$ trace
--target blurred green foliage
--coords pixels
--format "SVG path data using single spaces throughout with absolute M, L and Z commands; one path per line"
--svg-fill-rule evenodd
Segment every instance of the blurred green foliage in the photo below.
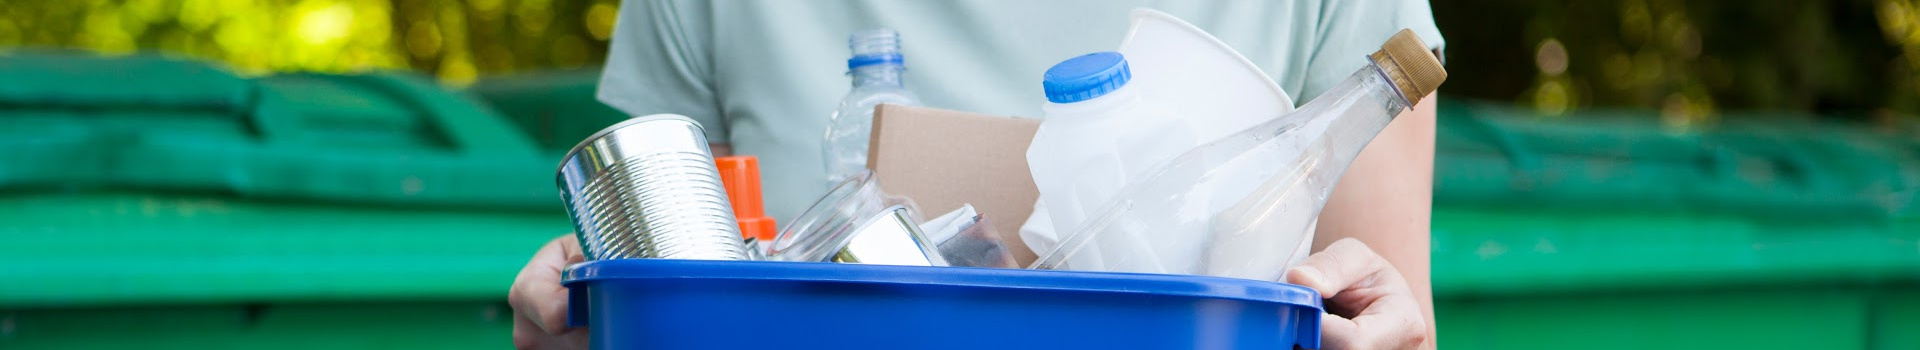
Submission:
M 78 0 L 74 1 L 11 1 L 0 7 L 0 47 L 82 48 L 109 54 L 154 51 L 223 61 L 243 72 L 300 71 L 343 72 L 382 68 L 410 68 L 433 74 L 449 84 L 465 85 L 481 74 L 502 73 L 528 69 L 586 67 L 601 61 L 617 10 L 616 0 Z
M 1736 109 L 1796 110 L 1843 118 L 1890 122 L 1920 119 L 1920 98 L 1920 0 L 1681 1 L 1607 0 L 1564 2 L 1521 0 L 1437 0 L 1432 4 L 1436 19 L 1449 40 L 1448 56 L 1452 79 L 1446 87 L 1448 96 L 1512 102 L 1551 117 L 1591 107 L 1640 107 L 1658 109 L 1668 127 L 1685 129 L 1716 124 L 1722 111 Z M 14 1 L 0 8 L 0 47 L 78 47 L 111 54 L 150 50 L 221 60 L 246 73 L 294 70 L 336 72 L 383 68 L 409 68 L 433 74 L 451 85 L 464 85 L 482 75 L 537 69 L 591 67 L 602 61 L 617 11 L 618 0 L 83 0 L 75 1 Z
M 1870 120 L 1886 124 L 1911 118 L 1920 108 L 1920 3 L 1918 0 L 1767 1 L 1697 1 L 1607 0 L 1555 2 L 1516 0 L 1457 0 L 1433 2 L 1435 17 L 1447 37 L 1450 75 L 1446 95 L 1515 102 L 1548 116 L 1563 115 L 1574 108 L 1626 106 L 1657 108 L 1669 127 L 1683 129 L 1717 124 L 1721 111 L 1733 109 L 1801 110 L 1829 117 Z

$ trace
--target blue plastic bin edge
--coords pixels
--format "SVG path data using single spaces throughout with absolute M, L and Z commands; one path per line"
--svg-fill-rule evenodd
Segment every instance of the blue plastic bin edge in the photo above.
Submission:
M 572 327 L 586 327 L 590 322 L 587 288 L 571 288 L 591 281 L 614 279 L 677 279 L 681 278 L 865 283 L 874 284 L 909 284 L 1108 293 L 1134 293 L 1237 300 L 1286 304 L 1302 307 L 1300 318 L 1306 320 L 1293 330 L 1301 348 L 1318 348 L 1320 341 L 1320 322 L 1324 307 L 1320 295 L 1311 289 L 1289 284 L 1219 277 L 1152 274 L 979 268 L 898 266 L 822 263 L 648 259 L 620 259 L 582 262 L 568 267 L 562 284 L 570 288 L 567 321 Z

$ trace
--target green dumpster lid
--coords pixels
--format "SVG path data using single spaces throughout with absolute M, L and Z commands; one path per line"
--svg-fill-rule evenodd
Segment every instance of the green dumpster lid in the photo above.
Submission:
M 1698 211 L 1771 217 L 1832 218 L 1877 218 L 1914 217 L 1916 191 L 1920 191 L 1920 158 L 1915 157 L 1918 144 L 1909 136 L 1893 135 L 1850 124 L 1813 122 L 1811 117 L 1733 113 L 1723 118 L 1739 123 L 1687 131 L 1673 131 L 1660 125 L 1657 112 L 1637 110 L 1602 110 L 1552 118 L 1537 116 L 1518 108 L 1442 100 L 1437 138 L 1435 204 L 1533 208 L 1544 207 L 1597 210 Z
M 150 55 L 108 57 L 62 52 L 27 52 L 0 56 L 0 117 L 0 151 L 11 155 L 0 159 L 0 188 L 34 190 L 93 188 L 206 191 L 252 197 L 343 202 L 559 209 L 551 171 L 556 160 L 542 154 L 520 130 L 482 103 L 414 75 L 388 72 L 351 75 L 289 74 L 244 79 L 206 64 Z

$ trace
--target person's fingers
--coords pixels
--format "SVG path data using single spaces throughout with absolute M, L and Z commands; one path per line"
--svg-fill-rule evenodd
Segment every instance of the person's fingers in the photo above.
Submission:
M 589 337 L 590 331 L 585 328 L 581 328 L 560 337 L 560 342 L 569 349 L 589 349 Z
M 1351 339 L 1364 343 L 1347 349 L 1413 349 L 1421 347 L 1427 338 L 1425 320 L 1410 293 L 1385 294 L 1361 310 L 1358 315 L 1349 319 L 1352 325 L 1351 332 L 1340 338 Z
M 585 260 L 582 250 L 574 234 L 566 234 L 555 239 L 559 244 L 562 254 L 565 259 L 565 263 L 562 267 L 581 262 Z
M 1343 239 L 1332 244 L 1320 253 L 1311 255 L 1303 265 L 1287 272 L 1287 282 L 1315 289 L 1327 299 L 1328 314 L 1323 315 L 1322 330 L 1325 349 L 1410 349 L 1422 346 L 1427 336 L 1424 318 L 1410 288 L 1392 265 L 1357 240 Z
M 523 350 L 546 349 L 553 349 L 551 340 L 554 336 L 547 334 L 528 318 L 520 315 L 516 315 L 512 332 L 512 338 L 515 349 Z
M 1333 298 L 1344 290 L 1369 287 L 1376 280 L 1381 270 L 1391 269 L 1386 260 L 1354 238 L 1345 238 L 1332 243 L 1320 253 L 1310 255 L 1301 265 L 1289 270 L 1285 275 L 1288 283 L 1304 286 L 1313 289 L 1322 294 L 1322 298 Z
M 1356 336 L 1359 332 L 1358 327 L 1353 320 L 1333 314 L 1322 314 L 1321 326 L 1322 343 L 1319 349 L 1328 350 L 1365 349 L 1366 344 L 1358 344 L 1362 342 Z M 516 328 L 516 345 L 519 338 L 518 328 Z
M 1424 318 L 1409 318 L 1401 315 L 1383 314 L 1369 314 L 1350 319 L 1338 315 L 1326 314 L 1322 316 L 1322 350 L 1371 349 L 1419 349 L 1424 345 L 1426 338 Z M 1417 312 L 1417 310 L 1407 310 L 1403 312 Z
M 516 349 L 525 350 L 555 350 L 588 349 L 588 330 L 584 328 L 577 328 L 563 334 L 548 334 L 532 321 L 524 317 L 516 317 L 513 332 L 513 343 Z
M 509 292 L 509 302 L 517 316 L 524 318 L 541 331 L 550 334 L 558 335 L 569 331 L 566 324 L 567 290 L 560 282 L 562 271 L 568 264 L 582 260 L 577 243 L 568 235 L 557 238 L 541 248 L 517 276 Z

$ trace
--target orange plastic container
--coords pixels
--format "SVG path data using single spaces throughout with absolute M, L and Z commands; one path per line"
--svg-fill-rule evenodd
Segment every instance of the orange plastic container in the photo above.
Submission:
M 765 242 L 773 240 L 777 234 L 775 220 L 764 215 L 764 209 L 760 173 L 756 156 L 725 156 L 715 158 L 718 171 L 743 237 L 756 239 Z

